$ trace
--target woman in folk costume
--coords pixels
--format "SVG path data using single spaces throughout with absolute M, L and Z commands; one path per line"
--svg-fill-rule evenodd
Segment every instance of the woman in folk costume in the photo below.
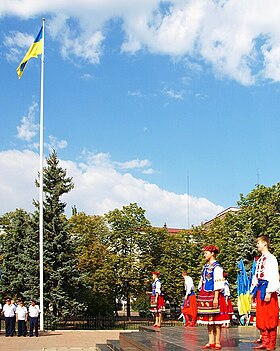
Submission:
M 153 272 L 152 273 L 153 279 L 151 297 L 151 306 L 150 311 L 155 314 L 155 322 L 154 327 L 159 328 L 161 327 L 162 319 L 162 312 L 164 311 L 165 307 L 164 295 L 162 291 L 161 283 L 158 277 L 160 273 L 156 271 L 155 271 Z
M 183 270 L 182 275 L 184 279 L 185 290 L 185 294 L 181 310 L 184 316 L 185 320 L 185 324 L 186 328 L 187 326 L 194 327 L 196 323 L 197 315 L 197 306 L 196 297 L 194 292 L 194 288 L 193 279 L 187 274 L 187 270 Z
M 257 249 L 262 255 L 258 260 L 256 266 L 256 271 L 252 281 L 251 293 L 256 299 L 256 325 L 261 333 L 261 344 L 253 348 L 255 349 L 261 349 L 272 350 L 276 349 L 276 343 L 279 309 L 278 304 L 277 291 L 279 288 L 279 282 L 278 263 L 276 257 L 269 252 L 270 241 L 268 236 L 262 236 L 257 239 Z
M 229 323 L 229 318 L 227 312 L 227 306 L 222 292 L 224 289 L 223 268 L 216 260 L 216 256 L 219 252 L 218 246 L 210 245 L 203 248 L 205 258 L 207 263 L 205 264 L 203 268 L 199 285 L 198 310 L 198 314 L 197 323 L 207 325 L 208 329 L 208 336 L 209 340 L 207 344 L 201 347 L 204 349 L 214 349 L 218 350 L 221 349 L 221 345 L 220 341 L 221 337 L 221 327 L 223 323 Z

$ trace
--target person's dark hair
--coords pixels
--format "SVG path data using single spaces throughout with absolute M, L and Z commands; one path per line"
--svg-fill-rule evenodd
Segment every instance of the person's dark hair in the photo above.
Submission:
M 255 240 L 258 242 L 259 241 L 266 242 L 267 244 L 268 249 L 270 245 L 270 241 L 269 236 L 265 235 L 259 237 Z

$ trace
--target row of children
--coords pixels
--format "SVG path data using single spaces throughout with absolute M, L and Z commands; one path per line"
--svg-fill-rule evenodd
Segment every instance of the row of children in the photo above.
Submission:
M 20 300 L 16 303 L 9 298 L 7 298 L 3 307 L 3 310 L 1 303 L 0 306 L 1 312 L 5 319 L 5 333 L 6 337 L 13 337 L 16 333 L 16 322 L 17 324 L 17 333 L 18 337 L 27 335 L 27 322 L 29 322 L 29 336 L 32 337 L 34 333 L 37 338 L 38 336 L 38 322 L 40 311 L 39 306 L 37 305 L 35 300 L 32 300 L 30 305 L 27 310 L 23 300 Z
M 185 280 L 185 287 L 186 293 L 182 307 L 182 312 L 184 316 L 186 326 L 194 326 L 197 324 L 207 325 L 209 342 L 201 347 L 203 349 L 210 349 L 221 350 L 221 327 L 229 325 L 230 317 L 233 312 L 228 285 L 222 266 L 216 260 L 216 256 L 219 252 L 218 246 L 209 245 L 202 248 L 206 262 L 202 270 L 200 281 L 198 287 L 199 294 L 197 300 L 195 296 L 193 280 L 185 270 L 182 274 Z M 257 248 L 261 255 L 257 262 L 255 274 L 252 281 L 251 291 L 252 299 L 256 299 L 256 325 L 261 334 L 261 344 L 254 347 L 256 349 L 274 350 L 276 347 L 276 340 L 279 311 L 277 293 L 279 286 L 278 263 L 276 257 L 269 252 L 270 241 L 268 236 L 262 236 L 257 239 Z M 159 272 L 154 271 L 153 273 L 153 280 L 151 296 L 151 310 L 155 315 L 155 328 L 161 328 L 162 314 L 164 310 L 164 299 L 159 278 Z

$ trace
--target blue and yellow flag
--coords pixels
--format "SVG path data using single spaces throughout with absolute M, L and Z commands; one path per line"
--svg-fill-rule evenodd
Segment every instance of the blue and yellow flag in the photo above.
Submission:
M 26 66 L 29 59 L 33 57 L 36 58 L 37 58 L 39 54 L 42 54 L 43 36 L 43 27 L 41 27 L 41 29 L 38 34 L 36 38 L 21 62 L 17 69 L 18 78 L 20 79 Z
M 238 299 L 238 309 L 239 315 L 248 314 L 251 308 L 251 303 L 250 288 L 249 281 L 245 267 L 242 259 L 239 260 L 238 267 L 237 285 Z

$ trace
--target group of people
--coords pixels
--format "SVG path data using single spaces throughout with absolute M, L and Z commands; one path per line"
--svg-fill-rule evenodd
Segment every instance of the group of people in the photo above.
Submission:
M 206 263 L 203 267 L 200 280 L 198 287 L 198 297 L 196 300 L 195 289 L 192 278 L 188 276 L 187 271 L 181 272 L 185 282 L 185 291 L 186 291 L 181 309 L 185 320 L 185 326 L 193 327 L 197 324 L 207 325 L 208 333 L 208 342 L 200 348 L 204 349 L 212 349 L 219 350 L 222 348 L 221 343 L 221 327 L 229 325 L 233 310 L 231 302 L 229 289 L 225 274 L 222 267 L 216 260 L 216 256 L 219 252 L 219 248 L 213 244 L 203 247 L 204 256 Z M 278 263 L 276 257 L 269 252 L 270 241 L 268 236 L 262 236 L 257 239 L 257 248 L 261 255 L 257 260 L 256 271 L 252 281 L 251 292 L 252 299 L 256 300 L 256 326 L 259 330 L 261 335 L 259 342 L 253 349 L 276 350 L 276 340 L 279 311 L 277 294 L 280 290 L 278 267 Z M 155 316 L 154 328 L 161 328 L 162 314 L 164 310 L 164 297 L 158 271 L 152 272 L 153 278 L 151 297 L 151 311 Z
M 27 337 L 27 322 L 29 322 L 29 335 L 31 338 L 34 334 L 38 338 L 38 322 L 40 311 L 39 306 L 37 305 L 35 300 L 32 300 L 28 308 L 25 305 L 23 300 L 18 300 L 16 303 L 9 298 L 7 298 L 3 307 L 3 309 L 1 303 L 0 305 L 1 314 L 4 315 L 5 321 L 5 337 L 13 337 L 16 333 L 16 323 L 17 325 L 17 337 L 22 337 L 20 336 Z

